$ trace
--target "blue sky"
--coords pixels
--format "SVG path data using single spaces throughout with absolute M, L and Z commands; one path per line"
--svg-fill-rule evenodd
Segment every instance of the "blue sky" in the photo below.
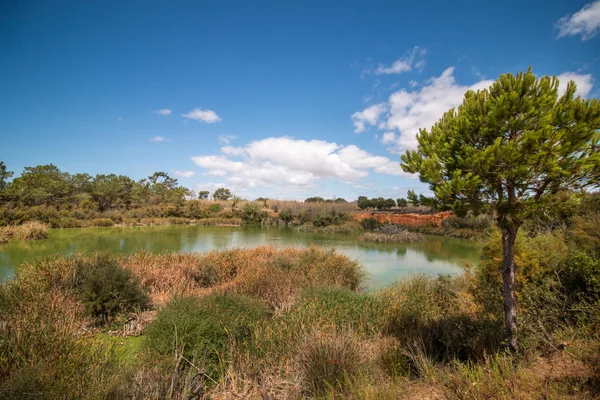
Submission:
M 197 191 L 225 185 L 241 196 L 298 199 L 313 196 L 355 198 L 359 195 L 401 197 L 411 188 L 427 194 L 427 185 L 402 172 L 398 164 L 401 151 L 415 146 L 414 132 L 435 122 L 444 111 L 460 103 L 465 90 L 483 88 L 505 71 L 516 73 L 531 66 L 537 75 L 552 74 L 577 81 L 580 95 L 597 98 L 600 93 L 600 1 L 453 1 L 408 2 L 236 1 L 206 2 L 156 1 L 7 1 L 0 5 L 0 157 L 17 176 L 25 166 L 53 163 L 67 172 L 116 173 L 139 179 L 160 170 L 178 176 L 180 183 Z

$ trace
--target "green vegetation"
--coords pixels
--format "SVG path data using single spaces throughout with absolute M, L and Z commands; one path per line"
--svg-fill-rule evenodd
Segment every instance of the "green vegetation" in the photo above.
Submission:
M 494 233 L 484 250 L 484 261 L 461 276 L 430 278 L 418 275 L 373 293 L 360 292 L 362 273 L 358 264 L 339 254 L 316 249 L 276 249 L 267 247 L 200 254 L 153 254 L 143 252 L 115 259 L 103 255 L 50 260 L 22 266 L 14 280 L 0 285 L 0 335 L 0 396 L 4 398 L 53 397 L 102 398 L 177 398 L 202 393 L 212 398 L 235 397 L 263 399 L 265 393 L 274 398 L 396 398 L 412 393 L 439 391 L 449 398 L 531 398 L 542 389 L 551 398 L 592 398 L 600 392 L 597 365 L 600 321 L 599 267 L 592 253 L 582 252 L 569 237 L 579 229 L 575 216 L 567 229 L 517 237 L 515 251 L 521 314 L 521 354 L 504 354 L 502 282 L 497 272 L 503 262 L 501 233 Z M 139 340 L 111 338 L 105 333 L 122 325 L 124 333 L 132 321 L 140 321 L 142 335 Z M 102 304 L 105 325 L 99 325 L 85 292 L 99 286 L 101 293 L 118 293 L 122 298 L 94 296 L 92 304 Z M 547 374 L 549 364 L 565 377 L 561 379 Z M 150 304 L 144 302 L 142 292 L 150 293 Z M 91 283 L 83 290 L 85 280 Z
M 419 144 L 417 151 L 407 151 L 402 157 L 402 167 L 406 172 L 419 173 L 422 181 L 429 182 L 438 202 L 453 209 L 459 216 L 468 210 L 477 211 L 491 206 L 503 235 L 503 267 L 505 326 L 510 349 L 517 350 L 517 305 L 514 257 L 514 248 L 520 227 L 537 213 L 543 205 L 556 199 L 554 194 L 562 190 L 575 190 L 598 184 L 600 161 L 598 150 L 600 141 L 600 101 L 575 97 L 576 86 L 572 81 L 568 83 L 565 93 L 558 97 L 559 80 L 555 77 L 537 78 L 530 69 L 525 73 L 503 75 L 488 89 L 467 92 L 462 105 L 447 112 L 429 131 L 422 129 L 417 137 Z
M 164 356 L 168 356 L 179 350 L 183 356 L 190 360 L 202 360 L 206 373 L 215 379 L 222 375 L 220 356 L 226 355 L 231 360 L 231 341 L 242 343 L 250 340 L 253 332 L 253 327 L 261 320 L 267 317 L 268 312 L 265 303 L 246 296 L 224 293 L 216 293 L 200 298 L 193 296 L 189 297 L 175 298 L 159 313 L 157 318 L 148 328 L 144 345 L 149 352 Z
M 102 255 L 91 260 L 77 259 L 74 264 L 72 279 L 69 283 L 75 290 L 78 298 L 91 317 L 98 319 L 102 322 L 106 322 L 110 317 L 118 313 L 127 313 L 142 309 L 148 304 L 149 300 L 141 287 L 137 278 L 133 277 L 130 270 L 120 267 L 115 259 L 107 255 Z

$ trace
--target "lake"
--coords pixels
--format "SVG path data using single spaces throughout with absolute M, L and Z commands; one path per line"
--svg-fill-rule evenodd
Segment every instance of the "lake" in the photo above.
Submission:
M 428 236 L 426 242 L 405 244 L 374 244 L 362 242 L 352 235 L 330 235 L 298 232 L 290 228 L 262 228 L 258 226 L 227 227 L 175 226 L 158 227 L 128 227 L 65 229 L 52 229 L 48 239 L 39 241 L 18 241 L 0 246 L 0 280 L 12 278 L 15 269 L 23 262 L 37 260 L 53 254 L 70 255 L 79 252 L 107 251 L 126 254 L 141 250 L 153 251 L 203 252 L 215 249 L 269 245 L 281 247 L 305 247 L 313 245 L 334 249 L 361 263 L 368 274 L 367 287 L 374 288 L 388 285 L 399 278 L 418 273 L 431 275 L 460 273 L 465 262 L 478 264 L 480 244 L 472 241 L 439 236 Z

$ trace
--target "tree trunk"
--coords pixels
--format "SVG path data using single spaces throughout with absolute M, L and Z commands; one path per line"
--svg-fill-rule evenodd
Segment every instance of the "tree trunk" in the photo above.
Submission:
M 508 341 L 509 349 L 514 352 L 518 349 L 517 330 L 517 302 L 515 286 L 514 250 L 518 227 L 512 227 L 502 229 L 503 259 L 503 266 L 502 270 L 503 284 L 504 311 L 505 317 L 505 328 L 506 336 Z

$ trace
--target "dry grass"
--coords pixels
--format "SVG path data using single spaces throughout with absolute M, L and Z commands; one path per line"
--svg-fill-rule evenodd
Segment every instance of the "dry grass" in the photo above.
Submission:
M 406 231 L 402 231 L 402 232 L 391 234 L 372 232 L 367 232 L 362 235 L 361 239 L 365 241 L 379 243 L 409 243 L 420 242 L 425 240 L 425 238 L 422 234 L 413 232 Z
M 179 254 L 175 253 L 157 254 L 142 252 L 121 258 L 121 264 L 130 269 L 140 279 L 143 286 L 147 287 L 152 294 L 203 294 L 217 290 L 249 295 L 266 301 L 277 309 L 289 307 L 296 294 L 305 287 L 317 284 L 336 285 L 356 289 L 363 278 L 363 272 L 357 263 L 340 254 L 315 248 L 306 249 L 263 247 L 248 249 L 237 249 L 225 251 L 214 251 L 202 254 Z
M 49 234 L 49 225 L 36 221 L 30 221 L 19 225 L 0 227 L 0 243 L 6 243 L 12 240 L 39 240 L 47 238 Z

